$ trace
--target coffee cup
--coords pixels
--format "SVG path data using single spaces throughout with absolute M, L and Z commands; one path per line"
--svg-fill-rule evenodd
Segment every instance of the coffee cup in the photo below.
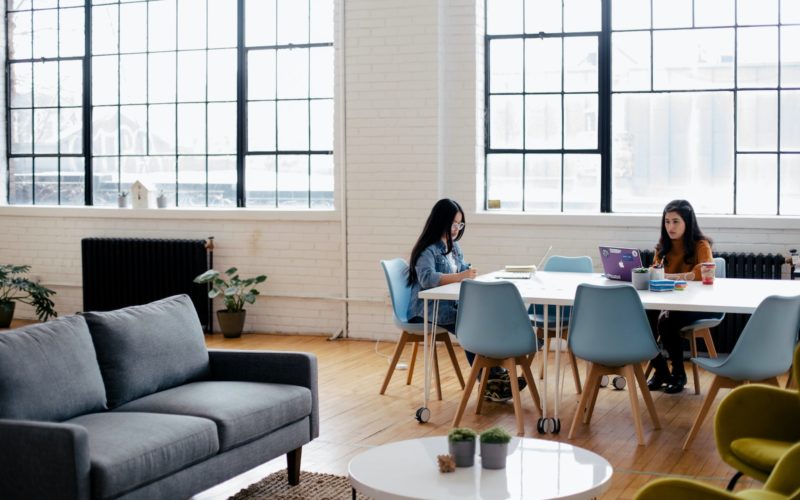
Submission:
M 701 273 L 702 283 L 705 285 L 713 285 L 716 271 L 716 264 L 713 262 L 706 262 L 701 264 Z
M 638 290 L 648 290 L 649 286 L 650 274 L 648 268 L 637 268 L 633 269 L 631 274 L 632 282 L 633 287 Z

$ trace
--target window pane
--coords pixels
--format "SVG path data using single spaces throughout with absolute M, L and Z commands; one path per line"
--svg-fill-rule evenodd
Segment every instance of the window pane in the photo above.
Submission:
M 275 156 L 269 155 L 259 155 L 257 156 L 247 156 L 245 165 L 246 173 L 246 195 L 248 207 L 276 207 L 276 165 Z
M 118 92 L 118 81 L 117 56 L 103 56 L 101 57 L 94 57 L 92 61 L 92 105 L 117 104 Z
M 33 14 L 33 27 L 34 31 L 33 36 L 33 58 L 49 58 L 58 56 L 58 19 L 56 10 L 46 10 L 44 11 L 35 11 Z
M 118 129 L 118 113 L 116 107 L 93 107 L 92 119 L 93 121 L 92 128 L 93 136 L 92 141 L 93 155 L 115 155 L 119 152 Z
M 734 31 L 730 29 L 696 29 L 654 32 L 654 89 L 681 89 L 728 88 L 734 85 Z
M 278 150 L 287 151 L 307 150 L 309 146 L 309 127 L 308 116 L 309 110 L 307 101 L 282 101 L 277 103 L 278 131 Z
M 117 202 L 117 196 L 120 190 L 119 183 L 118 158 L 114 157 L 108 158 L 93 158 L 92 170 L 93 174 L 93 204 L 96 206 L 115 206 Z
M 176 98 L 176 55 L 173 51 L 166 53 L 157 53 L 148 55 L 149 72 L 148 77 L 148 95 L 150 103 L 157 102 L 174 102 Z
M 276 95 L 275 72 L 276 65 L 275 50 L 253 50 L 248 53 L 248 83 L 247 90 L 249 99 L 275 99 Z
M 747 215 L 775 215 L 777 211 L 777 159 L 775 154 L 745 155 L 747 154 L 738 155 L 737 166 L 737 213 Z
M 35 203 L 41 205 L 57 205 L 59 189 L 58 186 L 58 158 L 46 157 L 34 158 L 34 195 Z
M 280 45 L 291 44 L 303 44 L 309 42 L 309 22 L 308 3 L 305 1 L 289 0 L 278 0 L 278 18 L 277 43 Z
M 139 155 L 147 153 L 147 106 L 143 105 L 135 106 L 120 106 L 120 132 L 122 137 L 121 142 L 121 154 L 137 154 Z
M 737 151 L 775 151 L 777 147 L 777 129 L 778 125 L 777 112 L 777 91 L 748 91 L 738 93 L 737 110 Z
M 246 0 L 245 7 L 245 38 L 247 46 L 270 46 L 276 44 L 276 0 Z
M 559 212 L 561 207 L 561 154 L 530 154 L 525 156 L 525 210 L 541 212 Z
M 310 48 L 310 74 L 310 97 L 322 97 L 333 98 L 334 94 L 334 51 L 332 47 Z
M 125 157 L 121 158 L 121 168 L 122 188 L 129 191 L 132 184 L 138 181 L 146 182 L 158 191 L 165 191 L 166 194 L 174 193 L 176 181 L 176 160 L 174 156 L 145 156 L 141 157 Z
M 598 41 L 597 37 L 573 37 L 564 39 L 564 90 L 568 92 L 583 91 L 596 91 L 598 86 Z
M 120 103 L 124 104 L 133 103 L 145 103 L 147 100 L 147 55 L 143 54 L 125 55 L 120 57 Z
M 147 9 L 148 3 L 134 3 L 120 5 L 120 51 L 124 53 L 127 52 L 143 52 L 147 50 Z
M 118 36 L 119 28 L 118 21 L 119 17 L 116 5 L 109 5 L 105 6 L 98 6 L 92 7 L 92 54 L 106 54 L 115 53 L 118 48 Z
M 205 112 L 206 104 L 178 104 L 178 154 L 201 154 L 205 153 L 206 149 L 205 139 L 206 135 L 206 119 Z
M 768 24 L 778 24 L 778 0 L 737 0 L 738 10 L 738 16 L 737 20 L 739 25 Z
M 30 59 L 32 54 L 32 39 L 31 35 L 32 29 L 32 17 L 30 12 L 22 12 L 18 13 L 12 13 L 8 14 L 8 50 L 10 59 Z
M 227 50 L 213 50 L 208 52 L 208 101 L 228 101 L 236 99 L 236 78 L 237 72 L 236 51 L 229 49 Z
M 179 0 L 178 5 L 178 24 L 177 29 L 179 50 L 205 48 L 206 30 L 206 0 Z
M 34 77 L 34 94 L 33 103 L 35 107 L 57 106 L 58 86 L 58 62 L 41 62 L 33 65 Z
M 59 125 L 59 135 L 60 153 L 65 154 L 82 154 L 82 135 L 83 131 L 82 120 L 82 108 L 63 108 L 60 110 Z
M 175 0 L 161 0 L 154 2 L 148 2 L 149 13 L 148 17 L 149 25 L 149 50 L 153 51 L 168 50 L 175 50 L 176 46 L 175 36 L 176 24 L 176 7 Z
M 612 27 L 615 30 L 630 29 L 649 29 L 651 20 L 650 11 L 650 2 L 639 0 L 613 0 L 611 4 L 612 12 Z
M 733 95 L 728 92 L 699 92 L 664 94 L 621 94 L 613 96 L 612 139 L 612 187 L 614 212 L 660 212 L 666 202 L 678 198 L 692 200 L 696 210 L 707 213 L 733 213 Z
M 33 152 L 33 138 L 32 134 L 33 116 L 32 110 L 28 109 L 10 110 L 11 132 L 11 152 L 14 154 L 28 154 Z
M 192 51 L 178 53 L 178 101 L 205 101 L 206 81 L 205 51 Z
M 564 8 L 564 32 L 600 31 L 601 26 L 601 0 L 563 0 Z
M 59 56 L 64 57 L 80 56 L 84 55 L 84 8 L 72 8 L 70 9 L 61 9 L 59 12 L 59 22 L 60 26 L 59 33 Z
M 781 22 L 785 24 L 788 23 L 800 23 L 800 3 L 795 0 L 781 0 L 780 10 L 781 14 Z
M 530 92 L 560 92 L 562 88 L 562 38 L 546 38 L 544 39 L 529 39 L 525 41 L 525 91 Z M 506 64 L 514 64 L 519 65 L 519 61 L 506 61 Z M 508 68 L 506 74 L 513 75 L 515 70 Z
M 233 156 L 209 156 L 208 159 L 209 184 L 208 207 L 236 207 L 236 187 L 237 183 L 236 164 L 236 158 Z
M 564 155 L 564 212 L 599 212 L 600 208 L 600 155 Z
M 273 151 L 276 149 L 275 106 L 275 102 L 251 102 L 248 106 L 248 151 Z
M 174 104 L 166 104 L 164 105 L 151 105 L 148 109 L 148 136 L 149 154 L 174 154 L 176 150 L 175 125 L 176 115 L 176 108 Z
M 522 52 L 522 40 L 493 40 L 490 44 L 490 92 L 522 92 L 522 82 L 523 84 L 521 62 L 523 61 Z
M 236 120 L 236 103 L 212 103 L 207 106 L 208 120 L 208 154 L 236 154 L 236 139 L 237 135 Z
M 523 16 L 522 0 L 489 0 L 486 2 L 487 34 L 491 35 L 496 34 L 507 34 L 522 33 L 523 28 L 522 24 Z
M 525 131 L 525 149 L 561 149 L 562 143 L 562 117 L 561 94 L 557 95 L 531 95 L 525 96 L 525 118 L 526 122 Z
M 542 32 L 549 33 L 562 32 L 562 10 L 560 0 L 525 0 L 525 33 L 537 33 Z
M 781 155 L 781 175 L 780 179 L 781 199 L 781 205 L 780 209 L 782 215 L 800 215 L 800 155 Z
M 214 48 L 225 47 L 235 47 L 237 43 L 237 4 L 236 0 L 208 0 L 208 47 Z M 257 3 L 269 3 L 262 0 Z
M 178 205 L 184 207 L 202 207 L 206 206 L 206 156 L 178 156 Z M 167 205 L 174 205 L 174 196 L 171 196 Z
M 564 145 L 566 149 L 593 149 L 597 148 L 598 99 L 596 94 L 564 95 Z
M 494 149 L 517 149 L 523 147 L 522 128 L 523 119 L 522 112 L 523 100 L 522 96 L 490 96 L 490 103 L 491 114 L 490 119 L 490 147 Z
M 17 205 L 33 204 L 33 181 L 32 177 L 33 173 L 33 158 L 11 158 L 9 161 L 9 203 Z
M 58 152 L 58 113 L 56 109 L 34 109 L 34 131 L 35 135 L 34 148 L 34 153 L 41 154 L 52 154 Z
M 32 106 L 32 74 L 33 68 L 31 63 L 16 63 L 10 65 L 10 104 L 12 108 L 17 107 L 28 107 Z
M 316 100 L 310 102 L 310 107 L 311 125 L 310 130 L 311 140 L 310 149 L 318 151 L 333 151 L 334 128 L 333 119 L 333 108 L 334 104 L 332 99 L 328 100 Z
M 695 12 L 695 26 L 699 27 L 710 26 L 730 26 L 734 25 L 735 19 L 735 0 L 695 0 L 694 4 Z
M 311 208 L 320 209 L 334 209 L 334 164 L 332 155 L 311 155 L 311 175 L 310 179 L 311 201 Z
M 800 91 L 781 91 L 781 113 L 780 115 L 781 151 L 800 151 Z
M 487 158 L 487 182 L 487 201 L 498 200 L 500 209 L 508 211 L 519 211 L 522 207 L 522 154 L 489 154 Z
M 653 0 L 653 28 L 681 28 L 692 27 L 692 0 Z
M 296 208 L 308 206 L 309 186 L 309 175 L 308 177 L 309 159 L 307 155 L 282 155 L 278 157 L 278 173 L 277 177 L 278 195 L 278 208 Z
M 334 14 L 334 6 L 332 0 L 310 0 L 310 43 L 332 43 L 334 36 L 334 22 L 333 18 Z
M 781 46 L 783 49 L 781 52 L 781 85 L 785 87 L 800 86 L 800 51 L 796 50 L 786 50 L 787 48 L 800 46 L 800 27 L 796 26 L 787 27 L 787 26 L 780 27 L 781 37 Z
M 60 106 L 78 106 L 82 105 L 83 66 L 81 61 L 60 61 Z
M 308 72 L 309 68 L 309 49 L 282 49 L 277 52 L 277 95 L 279 99 L 305 97 L 308 95 L 309 76 Z
M 650 34 L 646 32 L 632 32 L 628 33 L 612 33 L 612 87 L 614 91 L 633 90 L 650 90 Z
M 85 204 L 85 167 L 83 158 L 67 157 L 60 158 L 60 205 L 66 205 L 81 206 Z
M 773 27 L 767 28 L 741 28 L 738 32 L 738 50 L 737 54 L 738 76 L 738 87 L 777 87 L 778 83 L 778 29 Z

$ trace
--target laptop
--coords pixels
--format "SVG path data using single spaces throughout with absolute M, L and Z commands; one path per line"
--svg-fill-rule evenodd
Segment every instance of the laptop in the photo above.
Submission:
M 600 246 L 599 249 L 604 270 L 605 277 L 612 280 L 631 281 L 631 273 L 634 268 L 642 267 L 641 255 L 638 249 L 616 247 L 604 246 Z

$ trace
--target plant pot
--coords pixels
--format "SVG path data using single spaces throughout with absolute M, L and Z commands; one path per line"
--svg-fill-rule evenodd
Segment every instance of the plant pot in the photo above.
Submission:
M 128 206 L 128 197 L 126 196 L 118 196 L 118 207 L 121 208 L 127 208 Z
M 161 195 L 157 197 L 157 208 L 164 209 L 162 208 L 167 208 L 168 200 L 168 199 L 165 195 Z
M 237 338 L 241 336 L 246 318 L 246 311 L 244 310 L 237 312 L 229 312 L 226 310 L 219 310 L 217 313 L 218 322 L 221 330 L 225 338 Z
M 482 467 L 485 469 L 504 469 L 506 465 L 507 452 L 508 448 L 508 443 L 485 443 L 481 442 L 480 448 Z
M 13 318 L 15 307 L 16 302 L 12 301 L 6 302 L 0 302 L 0 328 L 8 328 Z
M 471 467 L 474 465 L 474 461 L 476 448 L 475 440 L 471 440 L 469 441 L 448 441 L 449 447 L 449 453 L 454 459 L 457 467 Z

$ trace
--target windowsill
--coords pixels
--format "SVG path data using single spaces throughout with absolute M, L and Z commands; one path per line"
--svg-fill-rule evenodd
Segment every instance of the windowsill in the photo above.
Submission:
M 341 212 L 336 210 L 288 210 L 284 209 L 276 210 L 241 208 L 233 208 L 229 209 L 221 208 L 199 209 L 194 208 L 140 209 L 108 207 L 74 207 L 52 206 L 7 206 L 0 206 L 0 216 L 48 217 L 59 218 L 94 218 L 127 219 L 184 220 L 240 220 L 279 221 L 332 222 L 341 220 Z
M 489 212 L 483 211 L 472 214 L 468 217 L 468 222 L 481 225 L 528 225 L 551 226 L 631 227 L 641 227 L 650 228 L 660 226 L 661 214 L 543 214 L 512 212 Z M 750 229 L 765 229 L 800 230 L 800 216 L 753 216 L 731 215 L 702 215 L 697 215 L 701 228 Z

